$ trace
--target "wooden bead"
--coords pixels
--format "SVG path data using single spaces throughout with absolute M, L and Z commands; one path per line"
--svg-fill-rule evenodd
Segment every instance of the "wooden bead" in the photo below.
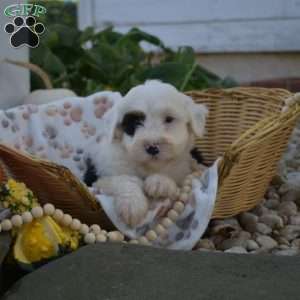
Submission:
M 28 223 L 32 222 L 33 218 L 32 214 L 30 214 L 32 213 L 27 211 L 22 214 L 22 219 L 24 223 Z
M 167 216 L 173 221 L 176 221 L 178 219 L 179 215 L 174 209 L 172 209 L 168 212 Z
M 19 215 L 14 215 L 13 217 L 12 215 L 11 221 L 13 226 L 16 227 L 21 227 L 23 223 L 23 220 L 21 216 Z
M 192 184 L 192 178 L 187 178 L 189 179 L 185 179 L 183 186 L 191 186 Z
M 107 236 L 108 236 L 109 241 L 118 242 L 119 242 L 124 240 L 124 235 L 122 234 L 118 231 L 110 231 L 112 232 L 108 232 Z
M 95 243 L 96 239 L 96 237 L 94 233 L 89 233 L 85 234 L 84 238 L 84 242 L 87 244 L 91 244 Z
M 188 193 L 186 194 L 190 193 L 192 189 L 191 186 L 189 186 L 187 185 L 183 187 L 183 193 Z
M 81 223 L 78 219 L 74 218 L 71 223 L 70 226 L 71 229 L 75 230 L 79 230 L 81 226 Z
M 101 234 L 107 235 L 107 231 L 105 230 L 101 230 Z
M 94 224 L 90 226 L 90 230 L 96 234 L 100 234 L 101 233 L 101 229 L 99 225 L 95 224 Z
M 166 217 L 162 219 L 161 224 L 166 228 L 171 227 L 169 226 L 173 225 L 173 223 L 171 219 Z
M 148 245 L 146 246 L 151 245 L 148 239 L 144 236 L 143 236 L 138 239 L 138 240 L 141 245 Z
M 8 231 L 12 229 L 12 223 L 9 219 L 5 219 L 1 222 L 2 230 L 4 231 Z
M 89 231 L 89 229 L 88 225 L 84 224 L 81 224 L 80 231 L 81 234 L 86 235 Z
M 61 221 L 62 225 L 67 226 L 68 226 L 72 223 L 73 217 L 72 219 L 71 215 L 67 214 L 64 214 L 62 219 Z
M 165 234 L 166 234 L 167 231 L 166 230 L 161 224 L 157 224 L 154 230 L 155 230 L 155 231 L 158 235 L 163 236 Z
M 153 241 L 157 239 L 158 236 L 157 235 L 155 231 L 154 230 L 150 230 L 146 233 L 145 237 L 146 235 L 146 237 L 149 241 Z
M 177 200 L 174 204 L 173 208 L 176 212 L 180 213 L 184 211 L 185 207 L 186 206 L 182 203 L 184 202 L 178 201 Z
M 139 243 L 138 240 L 134 239 L 133 239 L 128 242 L 131 244 L 138 244 Z
M 179 198 L 180 200 L 180 201 L 184 202 L 184 203 L 188 201 L 189 197 L 190 196 L 186 193 L 182 193 Z
M 107 237 L 104 235 L 100 233 L 101 234 L 97 234 L 96 237 L 96 241 L 99 242 L 106 242 L 107 241 Z
M 62 219 L 64 215 L 63 211 L 60 209 L 55 209 L 55 211 L 53 215 L 53 217 L 56 221 L 60 222 Z
M 39 206 L 35 207 L 31 210 L 31 212 L 33 217 L 37 219 L 37 218 L 41 218 L 43 215 L 43 209 Z
M 55 210 L 55 209 L 54 205 L 53 205 L 49 203 L 48 203 L 46 204 L 45 204 L 43 208 L 45 215 L 52 216 L 54 214 Z

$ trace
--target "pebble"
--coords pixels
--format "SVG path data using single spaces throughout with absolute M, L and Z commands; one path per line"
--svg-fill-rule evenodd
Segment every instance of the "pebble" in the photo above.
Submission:
M 260 217 L 259 220 L 262 223 L 268 226 L 272 229 L 279 229 L 283 227 L 284 225 L 283 221 L 281 217 L 277 215 L 269 213 L 270 214 L 265 214 Z
M 256 241 L 262 248 L 266 249 L 270 249 L 274 248 L 279 245 L 278 244 L 274 239 L 269 236 L 265 235 L 262 235 L 257 237 Z
M 256 241 L 252 240 L 247 240 L 246 243 L 246 249 L 249 251 L 251 251 L 259 249 L 259 246 Z
M 203 249 L 214 250 L 216 249 L 214 243 L 209 239 L 200 239 L 197 244 L 196 247 L 196 248 Z
M 283 202 L 279 205 L 278 212 L 280 215 L 291 216 L 297 215 L 297 206 L 294 202 L 290 201 L 287 201 Z
M 257 223 L 256 227 L 256 231 L 264 235 L 270 234 L 272 231 L 272 229 L 267 225 L 263 223 Z
M 246 247 L 247 240 L 240 238 L 229 238 L 231 239 L 227 239 L 222 242 L 219 247 L 220 250 L 225 250 L 230 249 L 234 247 Z
M 226 253 L 242 254 L 246 254 L 248 253 L 246 249 L 242 247 L 238 246 L 234 247 L 233 247 L 224 251 Z
M 295 215 L 297 216 L 291 216 L 289 219 L 289 224 L 292 225 L 300 225 L 300 215 Z
M 288 225 L 280 231 L 281 236 L 285 237 L 288 241 L 295 239 L 300 236 L 300 226 L 298 225 Z
M 276 250 L 271 253 L 273 253 L 277 255 L 286 256 L 293 256 L 299 254 L 299 250 L 298 249 L 294 249 L 290 248 L 291 249 Z
M 257 216 L 254 214 L 249 212 L 245 212 L 245 213 L 240 214 L 238 218 L 241 225 L 245 230 L 250 232 L 254 232 L 256 231 L 256 227 L 258 220 L 258 216 Z

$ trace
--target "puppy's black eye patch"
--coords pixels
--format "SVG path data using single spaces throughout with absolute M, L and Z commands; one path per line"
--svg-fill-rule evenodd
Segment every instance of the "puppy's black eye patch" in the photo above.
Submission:
M 135 134 L 137 128 L 141 126 L 143 126 L 145 119 L 146 118 L 144 113 L 138 112 L 130 112 L 132 113 L 128 113 L 125 115 L 121 124 L 121 126 L 123 130 L 127 135 L 132 136 Z

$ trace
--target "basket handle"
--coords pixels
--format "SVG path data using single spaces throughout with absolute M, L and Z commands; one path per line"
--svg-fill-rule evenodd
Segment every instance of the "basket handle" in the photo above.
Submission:
M 285 113 L 293 107 L 298 104 L 299 106 L 300 104 L 300 91 L 299 93 L 295 93 L 295 94 L 289 97 L 284 100 L 285 104 L 282 108 L 282 113 Z
M 28 69 L 39 76 L 43 82 L 45 86 L 46 89 L 53 89 L 53 86 L 49 77 L 47 73 L 40 67 L 39 66 L 32 63 L 19 61 L 9 59 L 5 59 L 2 61 L 11 64 Z

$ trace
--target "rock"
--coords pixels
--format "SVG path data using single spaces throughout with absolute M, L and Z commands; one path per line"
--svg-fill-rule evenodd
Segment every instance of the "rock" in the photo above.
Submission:
M 288 246 L 290 245 L 289 241 L 285 238 L 281 236 L 278 236 L 276 237 L 273 238 L 281 245 L 285 245 Z
M 198 248 L 203 249 L 211 250 L 215 250 L 215 246 L 213 242 L 209 239 L 200 239 L 197 244 L 196 246 L 197 250 Z
M 289 185 L 287 183 L 283 183 L 285 184 L 282 184 L 278 191 L 279 194 L 282 195 L 283 195 L 289 191 L 290 189 Z
M 242 254 L 246 254 L 248 253 L 246 249 L 245 248 L 236 246 L 237 247 L 233 247 L 229 249 L 228 249 L 225 251 L 223 252 L 228 253 Z
M 295 239 L 300 236 L 300 226 L 298 225 L 288 225 L 280 231 L 281 236 L 285 237 L 288 241 Z
M 214 220 L 211 222 L 212 226 L 222 225 L 224 224 L 228 224 L 233 226 L 240 227 L 240 225 L 237 219 L 235 218 L 226 218 L 228 219 L 220 220 Z
M 254 214 L 249 212 L 245 212 L 241 214 L 240 214 L 238 218 L 241 225 L 245 230 L 251 232 L 255 232 L 256 230 L 256 226 L 258 221 L 258 217 Z
M 264 214 L 259 218 L 259 222 L 261 222 L 265 224 L 271 228 L 274 229 L 280 229 L 284 226 L 282 218 L 280 216 L 273 214 Z
M 288 256 L 293 256 L 299 254 L 299 250 L 298 249 L 294 249 L 290 248 L 291 249 L 277 250 L 276 250 L 271 253 L 277 254 L 275 255 Z
M 265 206 L 266 207 L 269 209 L 274 209 L 278 208 L 279 204 L 280 206 L 280 201 L 277 199 L 270 199 L 266 201 Z
M 96 299 L 132 300 L 137 299 L 162 299 L 166 300 L 189 299 L 211 299 L 250 300 L 257 299 L 271 300 L 296 299 L 299 294 L 300 257 L 280 258 L 274 255 L 231 255 L 220 253 L 209 253 L 197 251 L 173 251 L 140 246 L 112 243 L 102 243 L 83 247 L 78 250 L 43 266 L 35 271 L 25 276 L 4 296 L 5 300 L 52 300 L 79 299 L 83 300 Z M 141 284 L 141 277 L 143 279 L 145 284 Z
M 281 244 L 283 245 L 280 245 L 276 248 L 283 250 L 289 249 L 291 248 L 287 245 Z
M 291 242 L 291 244 L 293 248 L 297 248 L 300 249 L 300 239 L 298 238 L 294 240 Z
M 268 208 L 261 204 L 260 204 L 256 206 L 251 212 L 257 216 L 260 216 L 267 213 L 269 211 Z
M 297 216 L 293 216 L 289 217 L 289 224 L 292 225 L 300 225 L 300 215 L 295 215 Z
M 294 202 L 290 201 L 286 201 L 284 202 L 283 202 L 279 205 L 278 212 L 280 215 L 284 215 L 290 217 L 288 216 L 293 216 L 297 214 L 297 206 Z
M 272 229 L 270 227 L 263 223 L 257 223 L 256 227 L 256 231 L 264 235 L 267 235 L 271 233 L 272 231 Z
M 210 237 L 210 239 L 214 244 L 216 248 L 216 249 L 220 249 L 220 247 L 221 243 L 225 240 L 224 236 L 220 235 L 214 235 Z
M 221 224 L 214 226 L 211 228 L 210 229 L 210 234 L 215 235 L 221 235 L 225 237 L 226 238 L 230 237 L 232 232 L 241 230 L 240 229 L 240 227 L 234 226 L 230 224 Z
M 246 243 L 246 249 L 249 251 L 251 251 L 259 249 L 259 246 L 256 241 L 252 240 L 247 240 Z
M 222 250 L 226 250 L 235 247 L 241 247 L 245 248 L 246 246 L 246 240 L 241 238 L 230 238 L 225 240 L 221 243 L 219 248 Z
M 268 236 L 264 235 L 260 236 L 258 236 L 256 240 L 256 241 L 262 248 L 266 249 L 266 250 L 275 248 L 278 244 L 274 239 Z
M 247 240 L 251 239 L 251 234 L 249 232 L 245 231 L 240 231 L 238 235 L 238 238 L 245 240 Z
M 281 201 L 284 202 L 290 201 L 292 202 L 296 202 L 299 206 L 300 199 L 300 195 L 298 191 L 294 190 L 289 190 L 281 197 Z

